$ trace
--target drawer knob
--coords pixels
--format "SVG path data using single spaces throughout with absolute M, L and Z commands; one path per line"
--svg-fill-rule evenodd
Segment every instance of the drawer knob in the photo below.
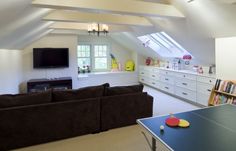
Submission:
M 211 92 L 210 88 L 209 90 L 208 88 L 207 91 Z
M 169 87 L 164 87 L 167 89 L 169 89 Z
M 186 77 L 184 74 L 183 77 Z
M 183 83 L 181 84 L 187 86 L 187 83 Z
M 152 75 L 152 77 L 155 77 L 155 75 Z
M 209 82 L 212 82 L 212 80 L 209 80 Z
M 189 95 L 187 93 L 184 92 L 181 94 L 185 95 Z
M 166 78 L 164 79 L 167 81 L 170 79 Z

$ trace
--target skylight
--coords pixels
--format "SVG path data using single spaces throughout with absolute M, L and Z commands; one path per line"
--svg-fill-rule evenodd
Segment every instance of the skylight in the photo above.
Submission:
M 160 32 L 158 33 L 154 33 L 138 37 L 139 40 L 143 43 L 144 47 L 148 47 L 155 51 L 157 53 L 162 57 L 171 58 L 183 58 L 184 55 L 192 55 L 179 44 L 172 38 L 167 34 L 164 32 Z

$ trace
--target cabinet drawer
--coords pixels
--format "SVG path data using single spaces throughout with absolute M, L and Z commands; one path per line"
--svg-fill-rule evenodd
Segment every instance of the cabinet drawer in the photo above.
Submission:
M 144 83 L 150 85 L 151 81 L 148 77 L 143 76 L 139 76 L 139 82 Z
M 214 85 L 216 81 L 216 79 L 214 78 L 205 77 L 201 76 L 198 76 L 197 79 L 197 81 L 209 84 Z
M 176 94 L 175 92 L 176 95 L 191 101 L 196 102 L 196 92 L 186 89 L 180 88 L 181 87 L 176 87 L 176 92 L 175 90 Z
M 160 83 L 160 89 L 164 91 L 169 93 L 174 94 L 175 90 L 173 85 L 166 84 L 162 83 L 161 85 Z
M 197 103 L 202 104 L 200 105 L 208 106 L 208 102 L 209 98 L 210 95 L 208 95 L 201 93 L 197 93 Z
M 155 80 L 159 80 L 159 78 L 160 78 L 158 73 L 152 73 L 148 76 L 152 79 Z
M 196 75 L 188 74 L 180 73 L 176 73 L 175 76 L 179 78 L 182 78 L 192 80 L 196 80 L 197 76 Z
M 196 80 L 194 81 L 195 80 L 190 80 L 181 78 L 177 78 L 176 81 L 176 86 L 177 86 L 188 89 L 194 91 L 196 91 Z
M 160 70 L 160 74 L 164 75 L 175 76 L 175 72 L 173 72 L 165 70 Z
M 151 73 L 148 71 L 144 70 L 140 70 L 139 73 L 140 76 L 143 76 L 150 77 Z
M 211 91 L 213 87 L 213 85 L 200 82 L 198 82 L 197 85 L 197 91 L 200 93 L 207 94 L 205 95 L 210 95 Z
M 155 88 L 161 89 L 160 86 L 161 88 L 160 84 L 161 83 L 155 80 L 151 80 L 150 83 L 151 86 Z
M 170 76 L 160 75 L 160 81 L 164 83 L 167 83 L 173 85 L 175 84 L 175 80 L 174 77 Z
M 155 73 L 158 73 L 159 75 L 160 70 L 157 68 L 153 68 L 153 70 L 151 70 Z

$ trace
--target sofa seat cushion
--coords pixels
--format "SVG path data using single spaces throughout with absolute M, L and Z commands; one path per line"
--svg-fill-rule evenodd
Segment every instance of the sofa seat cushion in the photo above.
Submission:
M 145 87 L 141 84 L 137 85 L 127 86 L 123 86 L 107 87 L 106 90 L 106 96 L 110 96 L 117 95 L 125 94 L 136 93 L 141 92 L 143 91 L 143 87 Z
M 51 90 L 48 91 L 35 93 L 19 94 L 14 95 L 10 94 L 4 95 L 0 95 L 0 108 L 5 108 L 9 107 L 22 106 L 38 104 L 48 103 L 51 102 L 52 96 Z
M 74 90 L 69 90 L 57 91 L 53 91 L 53 101 L 56 102 L 61 101 L 76 100 L 80 100 L 89 98 L 93 98 L 102 97 L 104 94 L 104 85 L 100 85 L 98 86 L 93 86 L 81 88 Z

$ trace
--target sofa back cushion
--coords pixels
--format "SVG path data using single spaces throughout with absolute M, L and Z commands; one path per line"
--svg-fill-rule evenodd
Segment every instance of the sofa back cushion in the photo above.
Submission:
M 104 94 L 105 87 L 109 86 L 109 84 L 105 84 L 97 86 L 92 86 L 81 88 L 74 90 L 69 90 L 57 91 L 53 91 L 53 101 L 55 102 L 62 101 L 75 100 L 79 100 L 83 99 L 92 98 L 102 97 Z
M 49 91 L 33 93 L 19 94 L 13 95 L 9 94 L 5 95 L 0 95 L 0 108 L 12 107 L 19 106 L 23 106 L 36 104 L 40 104 L 47 103 L 51 102 L 52 95 L 51 90 L 47 90 Z
M 107 87 L 106 90 L 106 96 L 120 95 L 123 94 L 135 93 L 142 92 L 143 90 L 143 85 L 141 84 L 137 85 L 127 86 L 123 86 Z

